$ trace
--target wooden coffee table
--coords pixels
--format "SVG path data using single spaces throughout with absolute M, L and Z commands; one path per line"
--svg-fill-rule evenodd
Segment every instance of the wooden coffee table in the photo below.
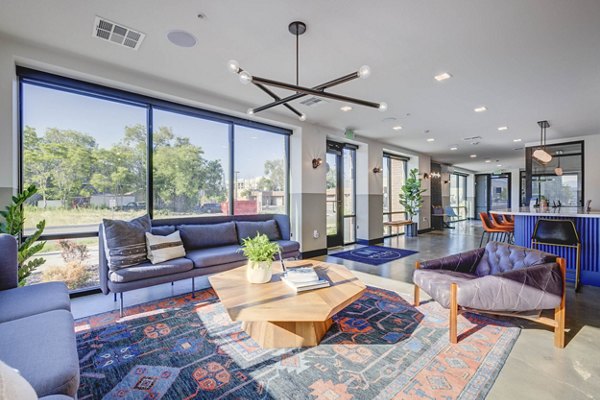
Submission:
M 258 343 L 264 348 L 274 348 L 312 346 L 318 345 L 320 341 L 332 324 L 332 316 L 359 298 L 367 287 L 344 266 L 312 260 L 303 260 L 299 261 L 286 261 L 286 267 L 312 265 L 321 278 L 331 282 L 330 287 L 297 293 L 281 280 L 282 270 L 279 261 L 273 263 L 273 277 L 271 282 L 263 284 L 251 284 L 246 279 L 246 270 L 245 266 L 211 276 L 209 281 L 233 321 L 242 321 L 242 328 Z

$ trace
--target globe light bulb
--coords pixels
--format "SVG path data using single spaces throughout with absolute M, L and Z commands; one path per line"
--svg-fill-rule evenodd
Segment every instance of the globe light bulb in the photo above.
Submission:
M 239 75 L 239 79 L 242 84 L 247 84 L 251 82 L 253 78 L 252 77 L 247 71 L 242 71 Z
M 254 113 L 254 109 L 252 108 L 248 108 L 246 112 L 249 115 L 253 115 Z
M 306 114 L 302 113 L 299 117 L 300 122 L 301 121 L 305 121 L 307 119 Z
M 228 60 L 228 68 L 231 72 L 236 73 L 238 73 L 240 69 L 240 65 L 239 65 L 238 61 L 234 60 L 230 60 L 229 62 Z
M 556 175 L 558 176 L 562 176 L 563 174 L 563 169 L 561 167 L 557 167 L 556 169 L 555 167 L 555 171 L 554 169 Z
M 387 103 L 383 102 L 380 103 L 378 108 L 380 112 L 385 112 L 388 108 L 388 107 Z
M 358 71 L 358 75 L 361 79 L 365 79 L 369 77 L 371 73 L 370 67 L 366 65 L 364 65 L 360 67 Z

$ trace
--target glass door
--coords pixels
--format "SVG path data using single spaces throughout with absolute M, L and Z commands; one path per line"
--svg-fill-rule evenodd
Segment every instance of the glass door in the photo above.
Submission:
M 495 210 L 506 209 L 510 208 L 510 176 L 507 174 L 501 174 L 497 175 L 491 175 L 491 181 L 490 185 L 491 189 L 490 210 Z
M 344 240 L 343 219 L 344 212 L 343 197 L 343 178 L 342 174 L 343 170 L 342 151 L 330 147 L 329 145 L 326 156 L 326 196 L 327 240 L 327 247 L 334 247 L 343 245 Z

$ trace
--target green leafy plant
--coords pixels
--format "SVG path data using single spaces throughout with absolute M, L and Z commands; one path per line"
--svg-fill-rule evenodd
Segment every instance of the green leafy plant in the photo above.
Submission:
M 30 259 L 44 248 L 46 242 L 37 242 L 45 228 L 45 219 L 37 223 L 35 232 L 28 236 L 25 240 L 20 242 L 18 250 L 18 278 L 19 286 L 24 286 L 28 278 L 34 270 L 46 262 L 44 258 L 39 258 Z M 12 204 L 8 205 L 5 210 L 0 211 L 0 215 L 5 220 L 0 223 L 0 233 L 6 233 L 18 238 L 22 234 L 25 218 L 23 210 L 23 206 L 27 200 L 37 193 L 37 189 L 35 185 L 31 185 L 12 198 Z
M 271 242 L 266 235 L 257 233 L 256 237 L 250 238 L 250 237 L 242 240 L 242 245 L 241 249 L 245 257 L 247 257 L 249 261 L 257 263 L 258 262 L 264 262 L 273 261 L 275 254 L 277 254 L 279 250 L 279 245 L 275 242 Z
M 400 199 L 400 203 L 404 208 L 407 213 L 410 221 L 419 211 L 423 203 L 422 193 L 424 193 L 427 189 L 421 189 L 421 179 L 417 177 L 418 173 L 418 169 L 414 168 L 409 171 L 409 175 L 401 189 L 401 193 L 399 195 Z

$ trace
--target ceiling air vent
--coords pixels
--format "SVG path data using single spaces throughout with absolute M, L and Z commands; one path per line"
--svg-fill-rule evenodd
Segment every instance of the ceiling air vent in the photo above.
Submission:
M 314 96 L 300 102 L 300 104 L 302 104 L 308 107 L 316 106 L 316 105 L 327 102 L 321 98 L 319 98 Z
M 467 137 L 462 139 L 465 141 L 475 141 L 483 138 L 480 136 L 474 136 L 472 137 Z
M 131 29 L 122 25 L 101 17 L 96 16 L 92 35 L 97 38 L 105 40 L 115 44 L 127 47 L 132 49 L 137 50 L 145 37 L 145 34 Z

